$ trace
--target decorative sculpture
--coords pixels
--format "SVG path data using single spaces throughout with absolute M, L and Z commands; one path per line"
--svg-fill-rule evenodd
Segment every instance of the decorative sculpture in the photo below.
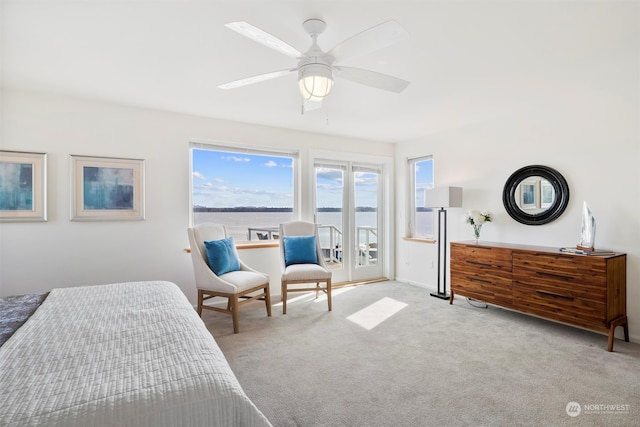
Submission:
M 593 251 L 595 243 L 596 221 L 586 201 L 583 202 L 582 221 L 580 242 L 577 246 L 578 249 L 588 251 Z

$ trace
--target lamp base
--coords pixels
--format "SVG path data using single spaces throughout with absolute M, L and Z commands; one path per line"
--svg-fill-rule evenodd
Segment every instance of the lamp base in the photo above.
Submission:
M 429 294 L 431 295 L 431 296 L 445 300 L 449 300 L 450 298 L 450 296 L 448 294 L 440 292 L 433 292 Z

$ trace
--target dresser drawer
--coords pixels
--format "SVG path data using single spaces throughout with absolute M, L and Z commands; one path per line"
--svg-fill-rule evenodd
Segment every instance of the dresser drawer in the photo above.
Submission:
M 514 285 L 524 285 L 540 288 L 544 291 L 597 301 L 605 301 L 607 289 L 606 259 L 602 258 L 559 254 L 535 254 L 513 251 L 513 275 Z
M 578 282 L 591 285 L 606 286 L 606 279 L 607 259 L 602 257 L 563 254 L 533 253 L 527 252 L 513 251 L 513 263 L 514 269 L 524 269 L 562 277 L 566 277 L 571 278 Z
M 454 293 L 485 302 L 510 307 L 512 302 L 511 249 L 461 244 L 451 244 L 451 288 Z
M 564 292 L 560 290 L 550 290 L 545 287 L 513 284 L 513 305 L 517 310 L 559 321 L 585 327 L 607 327 L 607 308 L 605 302 L 577 297 L 568 292 Z
M 451 279 L 451 288 L 454 293 L 457 294 L 489 303 L 510 307 L 513 299 L 512 294 L 512 285 L 510 279 L 502 277 L 487 277 L 487 275 L 461 274 L 452 274 Z
M 494 275 L 505 277 L 510 277 L 512 268 L 512 251 L 509 249 L 484 246 L 471 245 L 451 244 L 451 260 L 452 266 L 455 262 L 456 267 L 464 270 L 484 273 L 488 270 Z

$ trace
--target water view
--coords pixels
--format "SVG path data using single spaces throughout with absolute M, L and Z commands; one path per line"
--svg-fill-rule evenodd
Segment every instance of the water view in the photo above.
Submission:
M 248 232 L 249 228 L 256 229 L 277 229 L 279 224 L 293 220 L 293 212 L 194 212 L 194 224 L 208 222 L 212 222 L 222 224 L 226 226 L 228 234 L 234 237 L 234 239 L 239 241 L 248 240 Z M 320 225 L 334 226 L 342 231 L 342 212 L 319 212 L 317 217 Z M 358 212 L 356 220 L 359 226 L 375 227 L 376 216 L 376 212 Z M 257 239 L 256 235 L 252 235 L 251 240 Z
M 247 241 L 249 228 L 277 230 L 279 224 L 293 220 L 293 212 L 194 212 L 194 224 L 212 222 L 225 225 L 229 235 L 233 236 L 236 241 Z M 321 225 L 333 226 L 342 231 L 342 212 L 318 212 L 318 220 Z M 422 234 L 431 234 L 433 230 L 433 212 L 418 212 L 418 232 Z M 376 212 L 356 212 L 356 224 L 360 227 L 376 227 Z M 251 239 L 256 240 L 257 236 L 252 234 Z M 320 233 L 322 239 L 324 233 Z M 327 245 L 328 242 L 321 242 Z

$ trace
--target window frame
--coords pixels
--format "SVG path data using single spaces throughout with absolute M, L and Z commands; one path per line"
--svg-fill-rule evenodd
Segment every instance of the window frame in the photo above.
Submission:
M 299 169 L 300 165 L 298 150 L 258 146 L 230 143 L 219 143 L 207 141 L 191 140 L 189 144 L 188 154 L 189 158 L 189 226 L 193 228 L 194 222 L 194 199 L 193 194 L 194 190 L 193 149 L 230 153 L 290 158 L 292 162 L 292 218 L 295 219 L 299 217 L 300 209 L 300 199 L 299 195 L 300 183 L 300 173 Z M 236 239 L 237 246 L 243 245 L 256 245 L 259 241 L 242 240 Z M 273 244 L 278 242 L 270 241 L 260 241 L 261 244 Z
M 407 171 L 408 191 L 407 204 L 408 208 L 407 225 L 406 223 L 407 230 L 406 234 L 407 238 L 416 239 L 421 239 L 430 240 L 434 239 L 434 233 L 428 234 L 420 234 L 417 232 L 416 197 L 417 184 L 416 181 L 416 165 L 424 161 L 431 161 L 432 164 L 431 185 L 424 188 L 434 188 L 434 177 L 433 170 L 434 160 L 433 155 L 426 155 L 417 157 L 407 158 Z M 435 229 L 432 225 L 432 230 L 436 230 Z

